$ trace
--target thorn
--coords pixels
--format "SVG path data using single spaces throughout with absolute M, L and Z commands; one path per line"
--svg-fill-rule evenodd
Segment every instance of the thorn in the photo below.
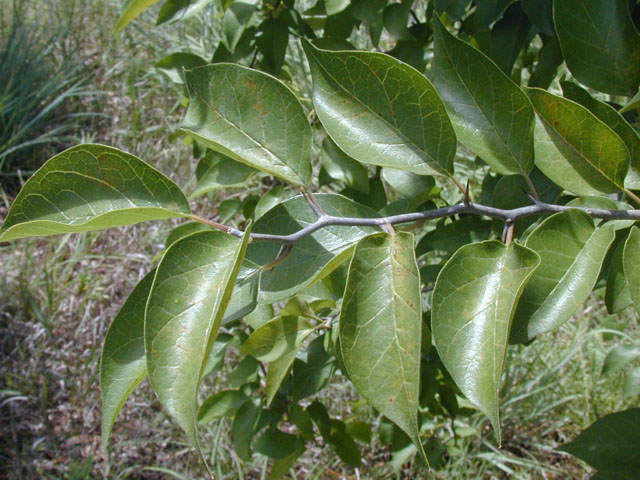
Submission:
M 542 203 L 537 196 L 536 196 L 530 192 L 527 191 L 521 188 L 521 190 L 535 205 L 539 205 Z
M 464 203 L 465 205 L 469 205 L 471 203 L 470 192 L 470 183 L 468 178 L 467 181 L 466 185 L 464 189 Z
M 305 188 L 301 186 L 300 191 L 307 201 L 309 205 L 316 215 L 318 219 L 329 216 L 324 211 L 317 201 L 313 194 Z
M 514 226 L 513 219 L 507 219 L 506 221 L 505 219 L 504 227 L 502 235 L 502 242 L 508 245 L 512 242 L 514 234 Z
M 261 267 L 261 270 L 270 270 L 283 261 L 292 253 L 294 245 L 292 244 L 282 244 L 280 249 L 277 255 L 275 260 Z

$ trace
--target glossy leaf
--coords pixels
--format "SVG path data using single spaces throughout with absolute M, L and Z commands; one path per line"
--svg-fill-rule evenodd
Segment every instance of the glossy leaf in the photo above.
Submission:
M 182 224 L 173 229 L 167 237 L 165 244 L 165 249 L 167 248 L 177 241 L 187 236 L 200 231 L 208 230 L 212 230 L 212 228 L 200 222 L 190 221 Z
M 153 5 L 159 2 L 159 0 L 129 0 L 114 29 L 114 34 L 119 32 L 123 29 L 134 19 L 144 11 Z
M 627 284 L 627 287 L 635 308 L 637 312 L 640 312 L 640 229 L 633 227 L 625 243 L 623 254 L 623 266 Z
M 559 450 L 566 452 L 583 460 L 602 473 L 607 473 L 620 480 L 632 480 L 640 476 L 640 415 L 640 408 L 634 408 L 613 413 L 600 418 L 586 429 L 574 440 L 561 446 Z
M 463 246 L 470 243 L 486 240 L 491 233 L 491 222 L 483 219 L 477 216 L 468 216 L 439 227 L 429 232 L 421 239 L 416 248 L 416 254 L 421 255 L 433 250 L 441 251 L 451 254 Z
M 608 126 L 621 138 L 628 150 L 630 161 L 629 170 L 624 182 L 625 187 L 632 189 L 640 189 L 640 137 L 630 124 L 611 106 L 592 97 L 588 91 L 571 82 L 561 82 L 564 96 L 580 104 L 586 108 L 600 120 Z
M 415 174 L 411 172 L 389 168 L 383 168 L 381 174 L 382 178 L 402 197 L 412 199 L 419 196 L 424 201 L 438 196 L 440 188 L 435 186 L 435 181 L 433 177 L 427 177 Z
M 640 346 L 634 345 L 618 345 L 611 350 L 607 355 L 605 359 L 602 371 L 603 374 L 612 374 L 619 371 L 639 357 L 640 357 Z
M 544 220 L 528 237 L 526 246 L 539 254 L 541 263 L 524 290 L 514 317 L 511 335 L 511 343 L 523 343 L 531 340 L 539 334 L 553 330 L 568 320 L 584 302 L 596 283 L 606 254 L 615 237 L 615 232 L 612 225 L 596 227 L 591 217 L 583 211 L 569 210 L 554 215 Z
M 167 24 L 185 20 L 194 16 L 200 12 L 204 8 L 216 0 L 166 0 L 160 10 L 156 23 L 158 25 Z
M 259 303 L 273 303 L 290 297 L 315 281 L 327 275 L 350 257 L 350 250 L 356 242 L 365 236 L 378 231 L 370 227 L 332 226 L 318 230 L 297 242 L 290 255 L 274 267 L 263 271 L 260 286 Z M 286 200 L 268 212 L 256 222 L 253 232 L 286 235 L 297 231 L 315 222 L 316 217 L 304 197 L 298 196 Z M 379 213 L 336 194 L 316 194 L 315 198 L 327 214 L 345 217 L 378 217 Z M 253 242 L 249 247 L 246 258 L 255 265 L 265 265 L 276 259 L 280 246 L 272 242 Z M 256 271 L 247 268 L 246 274 Z
M 588 195 L 604 193 L 615 193 L 624 188 L 624 180 L 629 167 L 629 155 L 626 147 L 618 135 L 585 108 L 571 101 L 539 89 L 529 88 L 527 92 L 537 113 L 535 136 L 536 166 L 549 178 L 560 186 L 578 195 Z
M 175 184 L 161 173 L 138 158 L 115 148 L 93 144 L 86 144 L 73 147 L 51 158 L 27 181 L 13 203 L 7 217 L 0 228 L 0 241 L 7 241 L 27 237 L 82 232 L 132 224 L 149 220 L 185 217 L 191 213 L 185 196 Z
M 198 180 L 197 186 L 189 198 L 193 198 L 218 189 L 243 186 L 248 179 L 258 172 L 255 169 L 246 165 L 233 160 L 226 156 L 210 149 L 206 156 L 199 161 L 196 171 L 196 176 Z
M 554 14 L 555 28 L 567 66 L 573 75 L 582 83 L 599 91 L 614 94 L 631 96 L 637 92 L 640 81 L 640 35 L 634 25 L 629 13 L 627 0 L 593 0 L 577 3 L 571 0 L 554 0 Z
M 102 400 L 102 445 L 106 448 L 112 427 L 120 410 L 133 390 L 147 375 L 147 370 L 144 346 L 144 314 L 155 271 L 154 269 L 142 279 L 131 293 L 113 321 L 105 337 L 100 368 Z
M 352 258 L 340 318 L 340 343 L 346 373 L 361 395 L 375 408 L 401 428 L 420 449 L 421 444 L 417 419 L 419 400 L 420 368 L 420 351 L 422 320 L 419 276 L 415 256 L 413 235 L 405 231 L 394 234 L 377 234 L 363 239 L 357 245 Z
M 292 351 L 297 351 L 304 340 L 313 330 L 313 326 L 303 317 L 288 316 L 277 317 L 263 325 L 252 333 L 242 346 L 243 352 L 250 355 L 259 360 L 265 362 L 272 362 Z
M 244 241 L 218 231 L 196 233 L 180 240 L 170 247 L 158 266 L 149 298 L 145 315 L 145 346 L 150 383 L 164 407 L 189 436 L 200 453 L 197 435 L 197 395 L 201 377 L 214 342 L 233 288 L 238 271 L 242 263 L 249 236 L 245 234 Z
M 455 135 L 444 107 L 435 89 L 427 79 L 416 70 L 384 54 L 365 52 L 333 52 L 317 49 L 303 39 L 303 46 L 310 64 L 313 81 L 313 100 L 316 113 L 333 141 L 347 154 L 360 162 L 406 170 L 421 174 L 434 174 L 449 175 L 453 173 L 453 159 L 456 149 Z
M 438 18 L 434 15 L 434 62 L 432 70 L 433 81 L 446 106 L 458 138 L 462 144 L 489 164 L 499 174 L 515 174 L 528 173 L 533 167 L 534 158 L 533 143 L 533 130 L 534 114 L 531 104 L 519 87 L 482 53 L 449 33 Z
M 433 291 L 431 319 L 433 342 L 445 367 L 468 400 L 488 416 L 500 443 L 499 404 L 499 394 L 505 355 L 511 322 L 517 301 L 525 285 L 540 262 L 539 256 L 533 251 L 516 243 L 506 245 L 494 240 L 463 246 L 453 255 L 440 272 Z
M 275 207 L 282 202 L 283 198 L 285 195 L 284 185 L 281 184 L 273 188 L 261 196 L 256 205 L 254 211 L 254 218 L 257 219 L 261 217 L 268 211 Z
M 190 100 L 189 107 L 181 128 L 206 146 L 235 160 L 279 177 L 297 185 L 304 185 L 309 182 L 311 174 L 310 154 L 311 140 L 311 130 L 301 105 L 293 92 L 280 81 L 269 75 L 234 64 L 215 64 L 194 69 L 185 73 L 185 80 L 189 90 Z
M 333 179 L 344 182 L 348 186 L 355 190 L 364 194 L 369 194 L 369 181 L 367 169 L 343 152 L 330 137 L 326 137 L 323 141 L 320 156 L 323 166 L 327 172 Z

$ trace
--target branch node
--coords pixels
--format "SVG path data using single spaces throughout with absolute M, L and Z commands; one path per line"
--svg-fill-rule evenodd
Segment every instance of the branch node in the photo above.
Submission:
M 471 203 L 470 190 L 470 182 L 468 178 L 467 181 L 466 185 L 464 189 L 464 198 L 463 202 L 465 206 L 467 206 Z

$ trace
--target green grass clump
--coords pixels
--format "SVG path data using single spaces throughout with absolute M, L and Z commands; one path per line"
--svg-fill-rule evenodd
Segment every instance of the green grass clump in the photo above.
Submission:
M 48 15 L 52 12 L 34 12 L 25 1 L 17 1 L 0 15 L 0 183 L 5 191 L 11 194 L 17 191 L 22 177 L 26 177 L 41 165 L 55 150 L 54 146 L 69 140 L 69 136 L 79 121 L 87 117 L 87 113 L 73 114 L 67 108 L 68 100 L 89 94 L 84 85 L 87 72 L 82 62 L 74 56 L 73 47 L 66 42 L 70 26 L 69 17 L 74 13 Z

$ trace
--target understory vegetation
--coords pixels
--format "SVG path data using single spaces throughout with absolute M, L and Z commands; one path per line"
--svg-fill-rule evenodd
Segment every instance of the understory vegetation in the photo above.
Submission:
M 177 218 L 96 231 L 0 242 L 0 478 L 103 479 L 203 479 L 203 463 L 177 420 L 169 414 L 145 379 L 123 406 L 111 432 L 108 450 L 102 446 L 100 363 L 104 340 L 110 324 L 137 284 L 156 267 L 167 246 L 185 233 L 169 237 L 183 221 Z M 36 39 L 51 46 L 32 59 L 18 58 L 2 63 L 2 55 L 22 53 L 21 49 L 1 50 L 3 42 L 27 43 L 28 27 L 10 28 L 11 6 L 0 5 L 0 77 L 13 78 L 23 65 L 35 83 L 42 76 L 50 82 L 39 89 L 26 82 L 23 72 L 17 85 L 43 93 L 33 101 L 43 115 L 7 109 L 11 80 L 0 94 L 0 221 L 5 221 L 20 184 L 47 158 L 78 142 L 110 145 L 143 159 L 189 193 L 193 215 L 241 229 L 299 191 L 277 176 L 262 172 L 239 173 L 238 183 L 217 177 L 220 183 L 208 188 L 201 179 L 220 161 L 204 145 L 178 131 L 187 111 L 189 93 L 182 67 L 191 70 L 193 58 L 167 59 L 168 53 L 181 52 L 208 58 L 221 44 L 243 48 L 243 38 L 224 29 L 222 7 L 232 2 L 214 2 L 186 21 L 156 27 L 158 9 L 145 10 L 117 34 L 113 33 L 124 7 L 119 0 L 91 2 L 60 0 L 46 22 L 59 23 L 58 33 Z M 640 330 L 633 307 L 610 315 L 605 298 L 607 279 L 603 272 L 590 295 L 568 322 L 527 342 L 508 346 L 500 395 L 501 446 L 497 442 L 488 417 L 468 402 L 448 377 L 437 377 L 452 386 L 437 393 L 439 412 L 420 426 L 429 433 L 426 455 L 431 463 L 430 478 L 589 479 L 597 470 L 559 449 L 604 415 L 638 406 L 638 393 L 628 387 L 629 363 L 617 368 L 610 354 L 621 345 L 637 348 Z M 325 406 L 331 419 L 348 427 L 362 458 L 357 462 L 321 433 L 313 435 L 304 452 L 281 472 L 288 479 L 372 479 L 427 478 L 427 470 L 408 437 L 366 402 L 339 367 L 326 386 L 302 402 L 307 410 L 314 401 Z M 318 195 L 336 191 L 388 217 L 426 204 L 424 210 L 473 199 L 480 201 L 488 183 L 499 181 L 488 165 L 462 146 L 455 157 L 460 184 L 430 181 L 418 186 L 429 193 L 416 200 L 403 192 L 417 187 L 393 180 L 391 171 L 370 164 L 359 170 L 344 167 L 352 160 L 322 133 L 310 145 Z M 335 320 L 336 303 L 307 312 L 326 292 L 307 291 L 292 301 L 278 300 L 271 311 L 260 305 L 246 320 L 247 326 L 223 325 L 219 334 L 226 339 L 217 375 L 204 376 L 201 387 L 209 393 L 246 388 L 248 397 L 264 386 L 266 371 L 243 347 L 250 335 L 276 314 L 309 315 L 314 320 Z M 275 462 L 265 454 L 239 455 L 232 414 L 226 413 L 213 421 L 199 423 L 199 440 L 215 479 L 268 479 Z M 278 76 L 300 98 L 304 113 L 316 131 L 322 128 L 312 103 L 311 73 L 300 41 L 292 36 L 284 46 L 287 55 L 270 57 L 264 46 L 239 61 Z M 437 272 L 426 264 L 443 264 L 460 245 L 501 236 L 502 222 L 487 219 L 452 240 L 434 237 L 444 220 L 426 222 L 420 234 L 429 235 L 435 247 L 422 258 L 420 278 L 434 278 L 420 293 L 430 302 Z M 552 93 L 562 95 L 560 80 L 571 76 L 564 63 L 557 63 L 551 73 L 531 66 L 552 38 L 542 34 L 531 49 L 511 59 L 511 77 L 526 85 L 532 75 Z M 389 19 L 376 47 L 420 69 L 431 63 L 432 49 L 417 59 L 407 27 Z M 348 42 L 360 49 L 373 49 L 370 24 L 365 21 L 350 26 L 346 36 L 317 45 L 332 51 Z M 51 7 L 43 0 L 34 0 L 25 10 L 25 25 L 33 25 Z M 465 2 L 447 2 L 451 24 L 456 22 L 456 8 L 474 9 Z M 519 220 L 517 234 L 533 230 L 528 218 Z M 623 94 L 599 95 L 619 107 Z M 316 2 L 296 2 L 299 11 L 308 11 Z M 500 208 L 519 208 L 521 199 L 505 202 Z M 291 421 L 280 428 L 297 433 Z M 21 101 L 16 110 L 32 108 Z M 268 47 L 278 50 L 277 37 Z M 43 63 L 50 69 L 35 74 Z M 433 348 L 425 357 L 438 358 Z M 491 39 L 482 51 L 491 52 Z M 345 27 L 336 21 L 335 32 Z M 526 182 L 516 184 L 524 192 Z M 228 61 L 237 61 L 229 51 Z

